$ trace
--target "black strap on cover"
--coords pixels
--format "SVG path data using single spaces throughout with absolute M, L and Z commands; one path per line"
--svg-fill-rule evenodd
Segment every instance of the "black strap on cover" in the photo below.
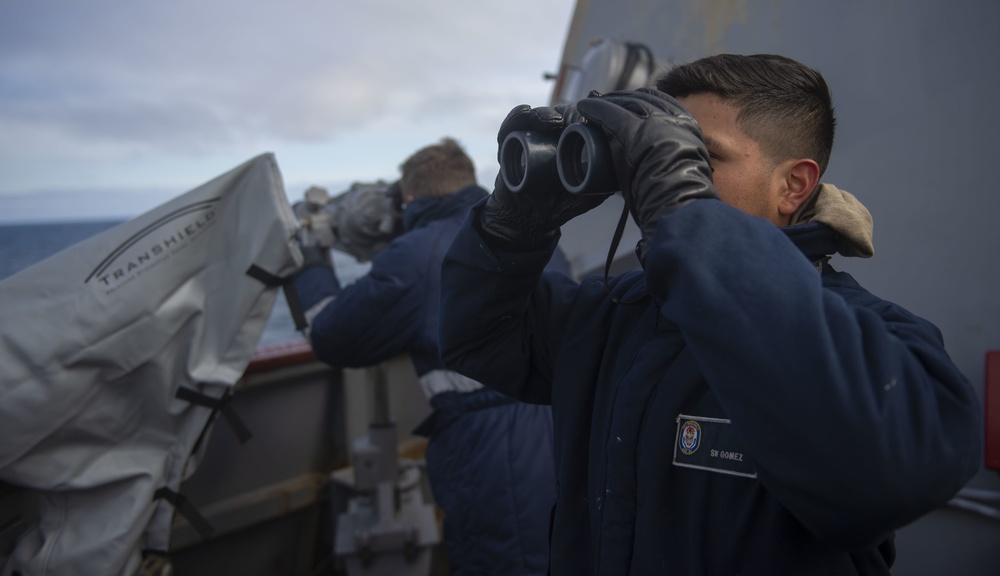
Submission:
M 266 271 L 255 264 L 252 264 L 245 274 L 257 280 L 270 287 L 281 287 L 283 292 L 296 328 L 300 332 L 304 331 L 308 326 L 303 309 L 293 284 L 293 276 L 283 278 Z
M 227 390 L 223 396 L 217 399 L 190 388 L 181 386 L 177 389 L 176 398 L 201 406 L 207 407 L 222 414 L 236 435 L 241 445 L 252 439 L 252 433 L 230 404 L 232 396 L 231 392 Z
M 213 534 L 215 530 L 205 517 L 181 494 L 172 490 L 167 487 L 163 487 L 154 492 L 154 500 L 161 499 L 165 500 L 173 505 L 174 509 L 184 517 L 198 533 L 203 539 L 207 539 Z

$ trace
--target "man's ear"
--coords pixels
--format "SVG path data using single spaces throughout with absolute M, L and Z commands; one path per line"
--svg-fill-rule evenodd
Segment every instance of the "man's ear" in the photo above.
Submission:
M 785 183 L 784 190 L 779 201 L 778 208 L 780 214 L 785 217 L 791 217 L 810 196 L 818 186 L 820 177 L 820 171 L 817 163 L 811 159 L 798 159 L 790 161 L 783 169 Z

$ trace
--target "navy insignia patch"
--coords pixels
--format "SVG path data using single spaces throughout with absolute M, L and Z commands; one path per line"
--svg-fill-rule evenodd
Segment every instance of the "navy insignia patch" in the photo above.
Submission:
M 680 434 L 678 434 L 678 447 L 681 452 L 686 455 L 690 455 L 697 451 L 701 442 L 701 427 L 697 421 L 689 420 L 682 424 Z

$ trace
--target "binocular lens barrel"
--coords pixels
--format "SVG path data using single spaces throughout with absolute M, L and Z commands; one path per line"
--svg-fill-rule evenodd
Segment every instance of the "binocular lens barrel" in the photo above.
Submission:
M 557 168 L 561 182 L 567 191 L 574 194 L 585 193 L 608 193 L 618 190 L 614 167 L 603 133 L 587 125 L 577 123 L 566 127 L 561 136 L 557 148 Z
M 614 166 L 604 135 L 598 129 L 577 122 L 566 127 L 556 143 L 551 136 L 531 131 L 516 131 L 509 134 L 501 145 L 500 154 L 501 177 L 510 191 L 519 192 L 527 188 L 542 189 L 561 187 L 572 194 L 609 194 L 618 190 Z
M 555 165 L 556 143 L 539 133 L 530 131 L 514 131 L 505 138 L 500 150 L 500 170 L 505 185 L 511 192 L 519 192 L 529 183 L 534 187 L 558 186 L 558 173 Z

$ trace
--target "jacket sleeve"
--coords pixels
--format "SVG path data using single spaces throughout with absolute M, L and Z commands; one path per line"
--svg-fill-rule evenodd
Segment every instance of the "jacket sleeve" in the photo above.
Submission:
M 845 274 L 831 272 L 822 276 L 776 226 L 718 202 L 701 201 L 661 219 L 646 257 L 648 287 L 663 304 L 661 313 L 680 328 L 710 386 L 732 422 L 757 469 L 760 482 L 818 537 L 849 547 L 864 547 L 949 500 L 978 470 L 981 453 L 981 413 L 975 391 L 947 355 L 938 329 L 898 306 L 871 296 Z
M 555 272 L 543 275 L 543 270 L 556 248 L 557 239 L 533 251 L 505 252 L 492 250 L 473 225 L 478 213 L 478 207 L 462 225 L 447 254 L 442 269 L 440 340 L 442 359 L 448 367 L 501 392 L 526 402 L 549 403 L 551 396 L 551 365 L 548 352 L 553 349 L 552 341 L 558 338 L 557 301 L 554 291 L 571 292 L 576 284 L 566 275 Z
M 395 242 L 376 256 L 368 273 L 344 288 L 311 321 L 310 338 L 313 349 L 318 358 L 332 365 L 343 367 L 363 367 L 385 360 L 406 351 L 420 329 L 423 300 L 421 277 L 424 258 L 402 242 Z

